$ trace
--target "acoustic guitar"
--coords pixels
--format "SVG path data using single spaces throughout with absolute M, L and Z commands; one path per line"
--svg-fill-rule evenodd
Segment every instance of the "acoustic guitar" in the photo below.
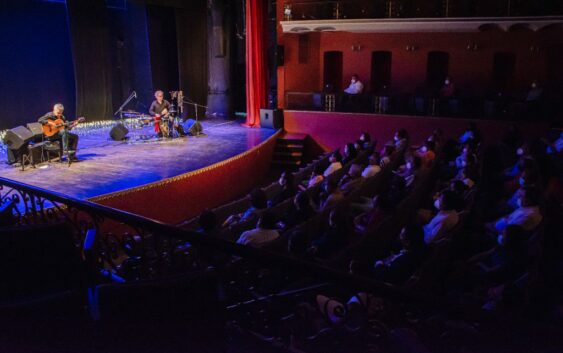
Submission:
M 59 118 L 53 121 L 49 121 L 49 123 L 42 125 L 43 132 L 46 137 L 52 137 L 60 131 L 67 128 L 71 129 L 79 123 L 85 122 L 83 121 L 87 120 L 83 116 L 73 121 L 66 122 Z

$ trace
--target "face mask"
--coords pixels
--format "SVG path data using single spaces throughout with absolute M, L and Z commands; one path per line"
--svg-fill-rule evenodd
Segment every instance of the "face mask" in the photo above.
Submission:
M 399 141 L 399 137 L 395 136 L 394 137 L 394 141 L 397 141 L 395 142 Z
M 525 179 L 521 177 L 519 179 L 519 185 L 523 187 L 525 184 Z
M 421 147 L 421 151 L 422 153 L 426 153 L 427 152 L 427 148 L 428 147 L 425 146 Z
M 518 148 L 517 150 L 517 154 L 518 156 L 522 156 L 524 153 L 523 149 L 522 148 Z
M 437 210 L 441 210 L 440 209 L 441 204 L 440 199 L 436 199 L 434 202 L 434 206 Z
M 503 246 L 504 242 L 504 238 L 500 233 L 497 237 L 497 243 L 501 246 Z
M 412 164 L 409 162 L 406 164 L 406 168 L 410 170 L 412 168 Z

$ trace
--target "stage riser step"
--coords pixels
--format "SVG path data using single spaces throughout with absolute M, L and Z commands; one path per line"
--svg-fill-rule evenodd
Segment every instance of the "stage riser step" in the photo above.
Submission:
M 306 135 L 287 135 L 278 139 L 274 150 L 274 154 L 272 162 L 272 166 L 287 168 L 297 168 L 302 165 L 303 161 Z

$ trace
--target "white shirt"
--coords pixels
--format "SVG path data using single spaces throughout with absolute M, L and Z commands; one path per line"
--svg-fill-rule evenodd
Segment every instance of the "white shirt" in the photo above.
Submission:
M 532 207 L 521 207 L 515 210 L 507 216 L 502 218 L 495 223 L 495 227 L 498 231 L 502 231 L 509 225 L 520 225 L 523 229 L 527 231 L 531 231 L 539 225 L 543 219 L 543 217 L 540 212 L 539 207 L 534 206 Z
M 362 177 L 367 178 L 374 176 L 380 172 L 381 171 L 381 167 L 377 165 L 369 165 L 363 170 L 362 175 Z
M 261 247 L 275 240 L 279 237 L 279 231 L 272 229 L 268 229 L 256 228 L 248 231 L 243 232 L 237 241 L 237 245 L 238 244 L 248 245 L 254 247 Z
M 354 83 L 351 82 L 348 88 L 345 89 L 344 92 L 350 94 L 361 94 L 363 91 L 364 86 L 363 83 L 358 80 Z
M 427 244 L 440 241 L 440 240 L 445 239 L 445 235 L 457 225 L 459 221 L 459 216 L 456 211 L 441 211 L 427 224 L 423 226 L 424 235 L 424 239 Z
M 310 188 L 315 186 L 322 182 L 323 182 L 324 178 L 322 175 L 316 175 L 316 176 L 311 178 L 308 183 L 308 186 L 306 187 Z
M 335 163 L 331 163 L 327 169 L 325 171 L 323 175 L 326 177 L 338 170 L 342 168 L 342 164 L 339 162 L 333 162 Z

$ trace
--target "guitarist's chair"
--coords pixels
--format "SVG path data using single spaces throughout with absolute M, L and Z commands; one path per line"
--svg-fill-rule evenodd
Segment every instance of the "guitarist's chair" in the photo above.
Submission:
M 47 157 L 47 160 L 50 164 L 52 155 L 56 155 L 61 163 L 62 163 L 63 152 L 62 148 L 62 144 L 58 141 L 51 141 L 47 140 L 43 148 L 44 153 Z

